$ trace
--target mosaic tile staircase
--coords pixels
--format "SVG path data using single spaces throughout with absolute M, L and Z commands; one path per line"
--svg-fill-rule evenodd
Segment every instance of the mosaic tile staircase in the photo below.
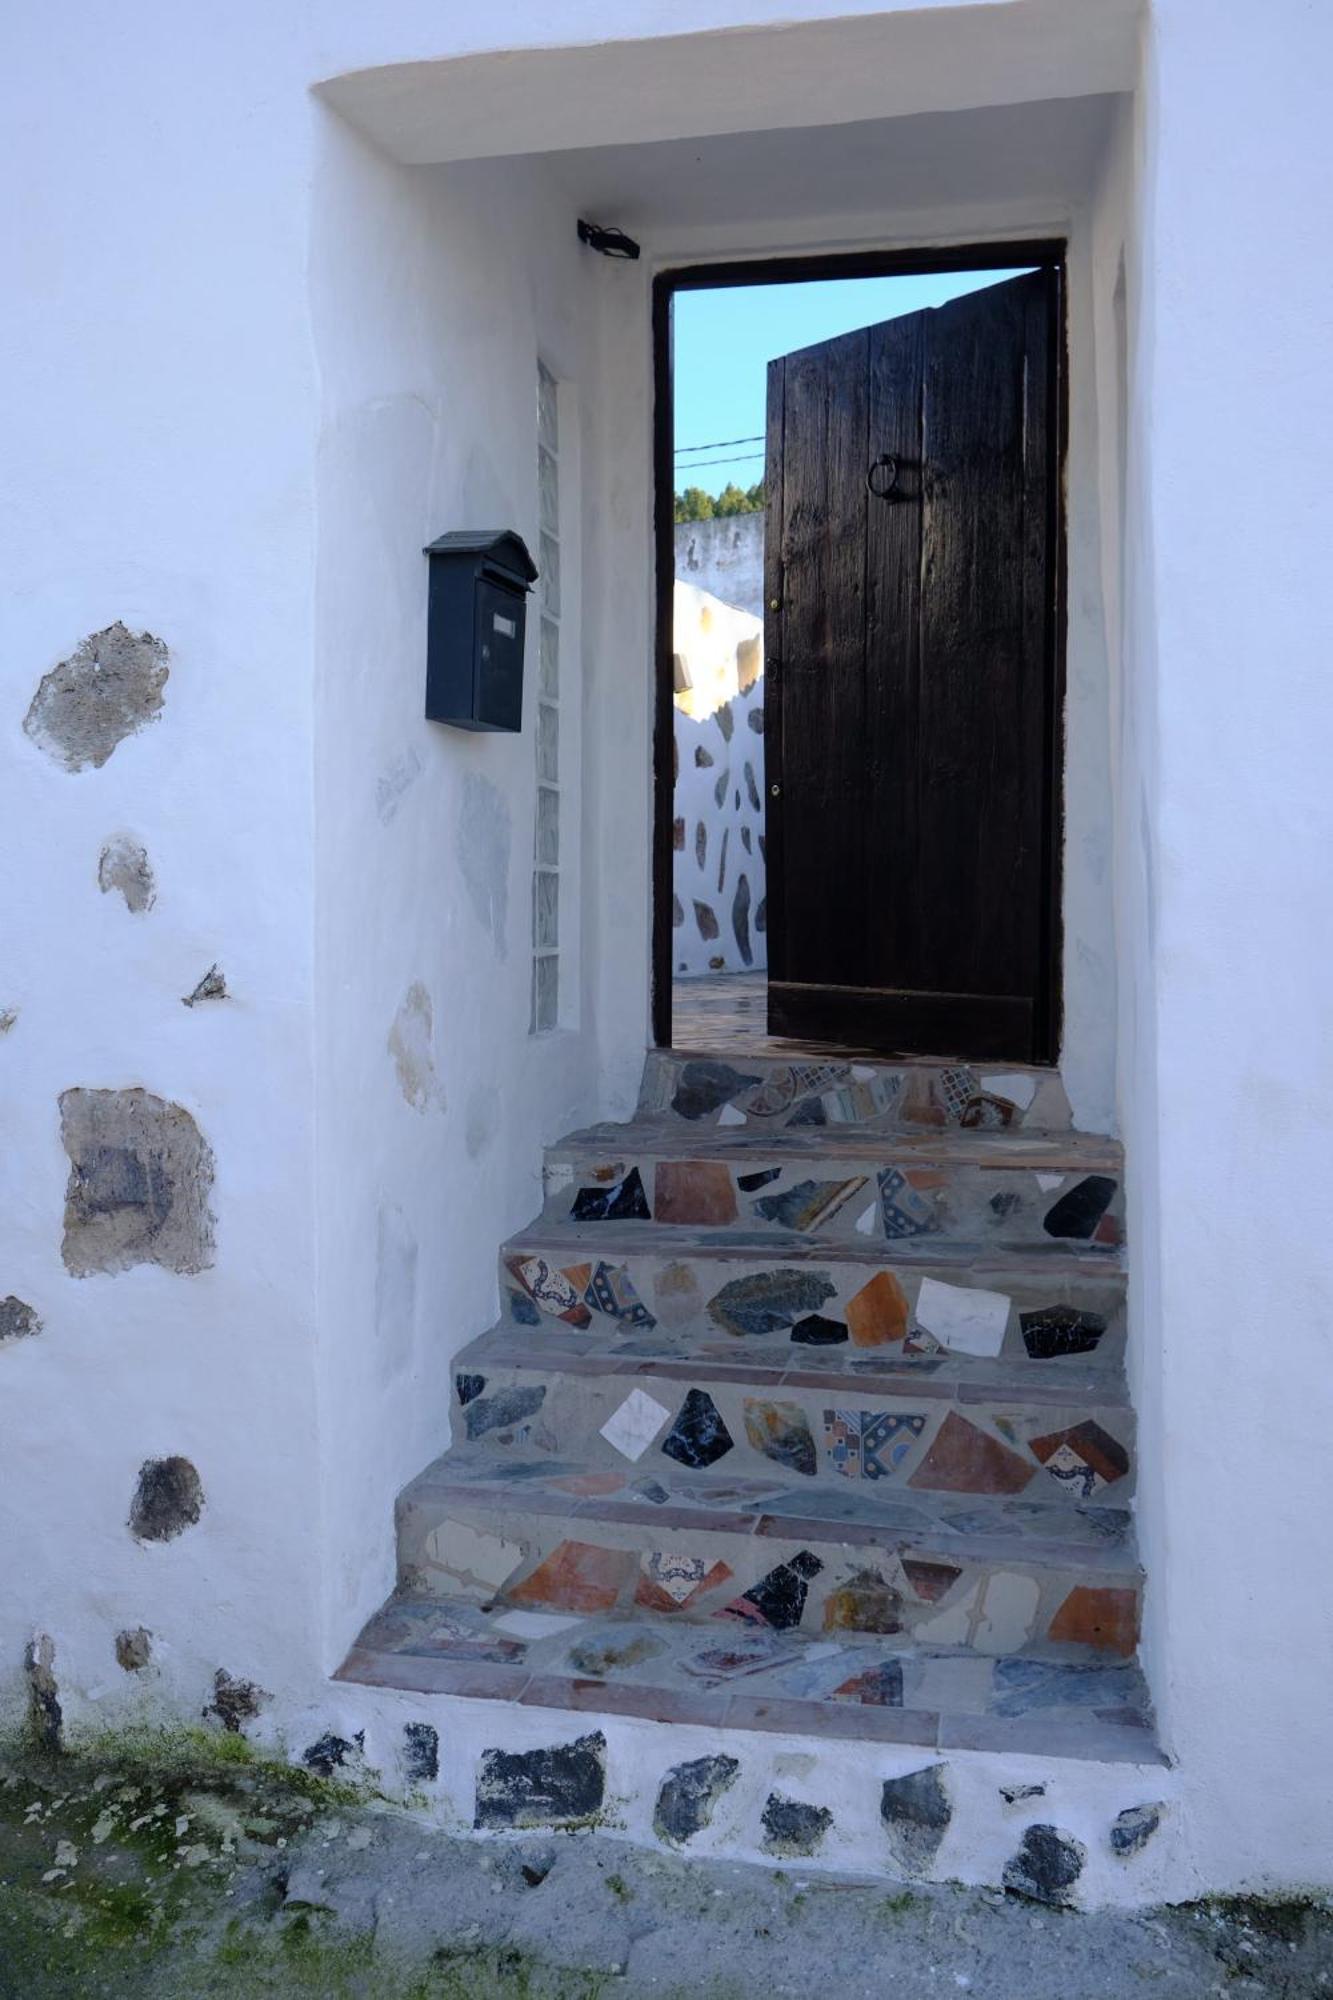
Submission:
M 956 1065 L 708 1060 L 658 1051 L 649 1057 L 636 1120 L 576 1135 L 548 1150 L 544 1214 L 500 1252 L 502 1318 L 456 1361 L 454 1443 L 399 1499 L 399 1592 L 363 1632 L 341 1676 L 377 1685 L 731 1728 L 1143 1762 L 1156 1756 L 1146 1691 L 1135 1659 L 1141 1579 L 1133 1539 L 1134 1425 L 1124 1383 L 1119 1148 L 1073 1130 L 1063 1090 L 1051 1071 L 972 1072 Z

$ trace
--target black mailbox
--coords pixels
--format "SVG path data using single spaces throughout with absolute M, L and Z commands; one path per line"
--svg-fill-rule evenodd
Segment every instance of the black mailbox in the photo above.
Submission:
M 444 535 L 424 549 L 430 561 L 429 583 L 426 718 L 470 729 L 517 731 L 521 730 L 526 597 L 538 571 L 520 535 L 508 530 L 461 530 Z

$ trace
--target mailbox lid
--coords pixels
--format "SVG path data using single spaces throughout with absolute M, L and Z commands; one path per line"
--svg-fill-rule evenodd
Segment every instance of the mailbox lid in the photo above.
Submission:
M 462 529 L 444 534 L 425 548 L 424 552 L 430 557 L 451 557 L 469 560 L 476 565 L 494 565 L 506 571 L 525 589 L 536 580 L 539 572 L 521 536 L 511 530 Z

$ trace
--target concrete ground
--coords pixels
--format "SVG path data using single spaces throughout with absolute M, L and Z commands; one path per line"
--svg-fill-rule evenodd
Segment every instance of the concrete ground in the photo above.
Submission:
M 1333 1994 L 1333 1910 L 1305 1903 L 1230 1902 L 1132 1915 L 1081 1915 L 991 1893 L 802 1877 L 798 1864 L 777 1872 L 644 1852 L 602 1835 L 533 1834 L 502 1843 L 452 1838 L 381 1802 L 243 1759 L 222 1762 L 190 1746 L 165 1759 L 24 1758 L 0 1766 L 0 1995 L 6 2000 L 136 1995 L 136 2000 L 194 2000 L 194 1996 L 310 1995 L 388 2000 L 630 2000 L 649 1995 L 731 2000 L 786 1995 L 915 2000 L 970 1993 L 991 2000 L 1272 2000 Z

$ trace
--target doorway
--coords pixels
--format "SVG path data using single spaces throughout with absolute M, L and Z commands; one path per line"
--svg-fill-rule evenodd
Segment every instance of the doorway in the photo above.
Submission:
M 1053 1063 L 1059 1043 L 1063 627 L 1064 245 L 1041 241 L 943 253 L 780 260 L 668 271 L 655 280 L 657 648 L 654 881 L 654 1035 L 661 1046 L 832 1049 Z M 732 423 L 715 403 L 701 421 L 689 367 L 691 329 L 731 325 L 742 301 L 761 310 L 763 329 L 747 360 L 766 386 L 764 419 L 756 420 L 752 381 Z M 707 496 L 705 467 L 730 489 L 715 511 Z

